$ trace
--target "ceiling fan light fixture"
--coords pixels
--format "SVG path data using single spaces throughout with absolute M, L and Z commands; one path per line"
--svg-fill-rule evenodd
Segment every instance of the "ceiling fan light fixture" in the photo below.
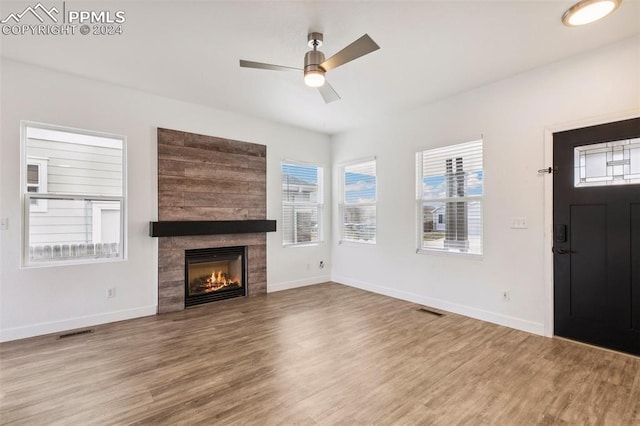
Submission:
M 596 21 L 608 15 L 618 8 L 622 0 L 581 0 L 570 8 L 563 14 L 562 19 L 563 24 L 570 27 L 588 24 Z
M 318 70 L 310 70 L 304 72 L 304 81 L 307 86 L 316 88 L 324 85 L 325 81 L 324 71 Z
M 325 81 L 325 70 L 320 65 L 325 59 L 324 54 L 320 51 L 316 50 L 317 45 L 314 45 L 314 50 L 309 51 L 305 54 L 304 71 L 304 81 L 307 86 L 316 88 L 324 85 Z M 317 42 L 317 39 L 313 40 Z

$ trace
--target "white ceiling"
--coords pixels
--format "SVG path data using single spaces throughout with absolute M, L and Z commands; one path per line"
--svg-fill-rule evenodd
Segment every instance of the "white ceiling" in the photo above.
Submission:
M 0 36 L 2 56 L 187 101 L 326 133 L 333 134 L 412 108 L 596 48 L 640 33 L 640 0 L 625 0 L 614 14 L 597 23 L 582 28 L 568 28 L 561 25 L 560 16 L 572 4 L 572 0 L 528 1 L 448 1 L 275 2 L 153 1 L 123 2 L 66 2 L 67 8 L 94 10 L 125 10 L 124 35 L 104 36 Z M 307 50 L 306 37 L 309 31 L 323 32 L 325 40 L 322 49 L 328 57 L 367 32 L 382 48 L 328 73 L 328 80 L 342 97 L 340 101 L 325 105 L 316 90 L 304 86 L 301 74 L 239 68 L 238 59 L 302 67 L 304 54 Z M 35 2 L 3 2 L 0 11 L 2 18 Z M 48 7 L 57 2 L 43 2 Z

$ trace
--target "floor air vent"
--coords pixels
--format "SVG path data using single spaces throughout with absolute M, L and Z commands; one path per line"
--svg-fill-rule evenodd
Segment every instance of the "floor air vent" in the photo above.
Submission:
M 89 334 L 93 333 L 95 331 L 92 329 L 85 329 L 87 330 L 82 330 L 61 334 L 57 336 L 57 339 L 61 339 L 66 338 Z
M 441 317 L 444 316 L 444 313 L 438 312 L 425 307 L 419 307 L 417 310 L 420 312 L 426 313 L 437 317 Z

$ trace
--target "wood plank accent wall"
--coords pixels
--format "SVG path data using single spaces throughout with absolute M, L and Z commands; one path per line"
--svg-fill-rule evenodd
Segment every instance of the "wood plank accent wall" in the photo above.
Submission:
M 231 220 L 266 219 L 266 146 L 166 129 L 158 128 L 158 221 L 185 220 Z M 172 312 L 184 309 L 185 249 L 246 245 L 248 249 L 248 274 L 247 291 L 250 296 L 266 292 L 266 233 L 261 233 L 243 234 L 169 237 L 159 237 L 158 270 L 158 313 Z

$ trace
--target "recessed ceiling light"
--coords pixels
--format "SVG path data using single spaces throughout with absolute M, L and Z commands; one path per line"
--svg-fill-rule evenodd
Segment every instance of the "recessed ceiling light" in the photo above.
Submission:
M 598 20 L 612 13 L 620 4 L 623 0 L 581 0 L 566 11 L 562 17 L 562 22 L 567 26 L 578 26 L 588 24 Z

